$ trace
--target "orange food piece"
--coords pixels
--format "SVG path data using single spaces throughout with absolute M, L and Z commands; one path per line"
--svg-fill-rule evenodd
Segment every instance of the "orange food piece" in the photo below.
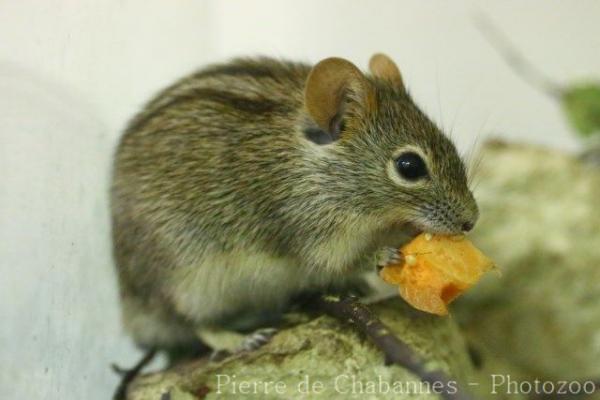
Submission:
M 432 235 L 424 233 L 419 235 L 400 249 L 404 259 L 404 263 L 387 266 L 380 271 L 381 278 L 385 281 L 399 286 L 399 292 L 401 297 L 414 307 L 423 311 L 439 315 L 448 315 L 447 305 L 480 280 L 483 273 L 491 269 L 495 264 L 463 236 L 452 236 Z

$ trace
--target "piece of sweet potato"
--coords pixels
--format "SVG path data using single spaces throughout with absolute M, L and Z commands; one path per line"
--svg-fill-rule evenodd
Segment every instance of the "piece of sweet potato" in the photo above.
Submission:
M 384 267 L 380 272 L 381 278 L 389 283 L 398 285 L 401 297 L 414 307 L 423 311 L 439 315 L 448 315 L 447 305 L 477 282 L 483 273 L 491 269 L 495 264 L 463 236 L 452 236 L 432 235 L 424 233 L 419 235 L 399 250 L 404 257 L 404 263 Z

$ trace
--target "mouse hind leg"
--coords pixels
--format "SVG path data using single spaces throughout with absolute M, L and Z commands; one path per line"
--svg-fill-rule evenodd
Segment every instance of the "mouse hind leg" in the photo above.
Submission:
M 193 325 L 165 309 L 164 305 L 156 304 L 130 295 L 122 297 L 122 317 L 125 328 L 132 336 L 137 346 L 144 351 L 143 357 L 131 368 L 122 368 L 113 364 L 113 370 L 121 376 L 121 380 L 115 392 L 113 400 L 125 400 L 128 386 L 154 358 L 159 351 L 166 352 L 169 366 L 200 357 L 209 353 L 212 349 L 206 345 L 197 337 Z
M 123 321 L 125 328 L 132 336 L 138 346 L 144 349 L 158 349 L 167 353 L 171 365 L 183 360 L 196 358 L 206 353 L 210 350 L 197 336 L 194 325 L 178 315 L 174 311 L 167 309 L 164 304 L 159 304 L 128 296 L 122 299 Z

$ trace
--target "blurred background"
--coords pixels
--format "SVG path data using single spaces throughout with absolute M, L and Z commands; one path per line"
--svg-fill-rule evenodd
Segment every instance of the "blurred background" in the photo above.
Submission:
M 203 1 L 119 0 L 0 0 L 0 366 L 0 387 L 3 398 L 42 399 L 70 398 L 107 399 L 118 381 L 108 366 L 110 362 L 131 365 L 138 355 L 120 326 L 116 284 L 110 251 L 108 208 L 108 189 L 112 152 L 125 123 L 152 94 L 179 77 L 204 65 L 237 56 L 259 54 L 314 62 L 329 56 L 344 56 L 364 68 L 371 54 L 384 51 L 398 62 L 409 90 L 427 113 L 451 134 L 463 153 L 469 152 L 475 144 L 492 135 L 575 152 L 579 146 L 556 102 L 519 79 L 475 26 L 476 14 L 487 14 L 529 60 L 558 84 L 600 75 L 600 2 L 492 1 L 434 1 L 212 0 Z

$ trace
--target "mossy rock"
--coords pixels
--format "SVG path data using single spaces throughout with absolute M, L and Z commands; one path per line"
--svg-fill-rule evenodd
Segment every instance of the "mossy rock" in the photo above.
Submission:
M 399 366 L 385 366 L 381 352 L 348 325 L 326 316 L 321 316 L 313 320 L 279 332 L 267 345 L 253 352 L 239 354 L 217 363 L 213 363 L 203 360 L 161 373 L 151 374 L 138 378 L 131 386 L 128 399 L 132 400 L 169 399 L 173 400 L 254 398 L 261 399 L 304 399 L 309 398 L 338 399 L 358 398 L 399 399 L 438 399 L 432 388 L 430 395 L 417 377 Z M 392 299 L 373 305 L 373 309 L 398 337 L 404 340 L 426 361 L 427 368 L 440 369 L 459 382 L 472 382 L 475 377 L 465 344 L 454 320 L 429 315 L 413 310 L 399 299 Z M 280 389 L 278 393 L 275 386 L 278 381 Z M 405 392 L 422 392 L 416 395 Z M 265 387 L 266 382 L 270 382 L 269 387 Z M 231 383 L 224 384 L 229 378 Z
M 461 300 L 456 308 L 469 339 L 482 351 L 484 359 L 494 364 L 500 360 L 529 378 L 562 379 L 577 379 L 600 378 L 600 169 L 564 153 L 532 146 L 513 145 L 497 142 L 484 146 L 475 195 L 481 208 L 481 219 L 472 238 L 482 250 L 496 261 L 502 272 L 502 278 L 490 274 Z
M 506 394 L 506 387 L 500 387 L 497 394 L 492 394 L 492 374 L 511 376 L 512 381 L 557 380 L 583 380 L 600 377 L 600 214 L 600 168 L 560 152 L 529 146 L 492 142 L 483 147 L 475 194 L 481 209 L 481 219 L 472 237 L 475 243 L 498 264 L 503 276 L 489 274 L 474 288 L 451 306 L 451 317 L 442 318 L 415 311 L 397 298 L 372 305 L 373 309 L 393 331 L 422 357 L 430 368 L 440 369 L 474 392 L 475 398 L 518 399 L 527 395 Z M 399 366 L 384 366 L 381 352 L 347 324 L 323 316 L 282 331 L 268 344 L 255 352 L 239 354 L 216 364 L 202 360 L 160 373 L 142 376 L 131 385 L 128 398 L 132 400 L 170 400 L 255 398 L 260 399 L 349 399 L 431 399 L 440 397 L 434 394 L 405 394 L 419 390 L 420 380 Z M 219 395 L 218 374 L 237 382 L 235 394 L 231 385 L 222 385 Z M 307 375 L 311 385 L 323 384 L 320 392 L 302 390 Z M 243 384 L 251 393 L 240 394 Z M 473 364 L 472 359 L 480 359 L 477 368 Z M 280 392 L 276 392 L 275 382 L 279 382 Z M 265 382 L 272 382 L 266 393 Z M 253 384 L 259 385 L 255 394 Z

